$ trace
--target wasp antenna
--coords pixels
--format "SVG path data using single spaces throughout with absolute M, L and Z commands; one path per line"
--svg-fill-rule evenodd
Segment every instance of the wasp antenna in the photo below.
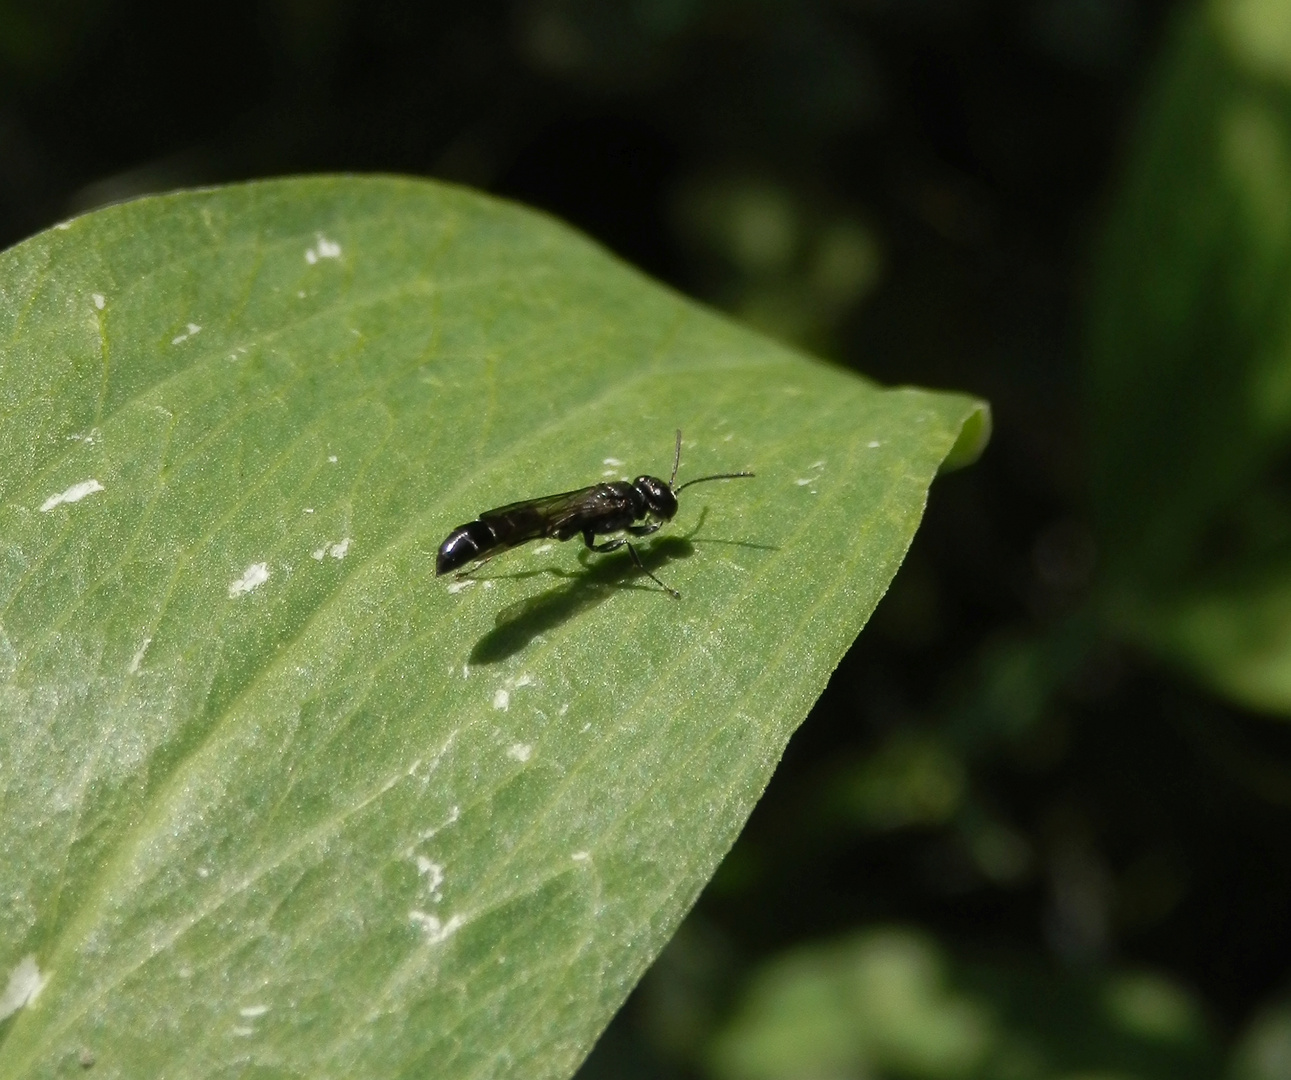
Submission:
M 678 487 L 673 489 L 675 494 L 679 493 L 687 487 L 703 482 L 722 479 L 745 478 L 754 477 L 756 474 L 750 471 L 725 474 L 715 474 L 698 478 L 688 481 L 684 484 Z
M 679 466 L 682 443 L 682 433 L 681 429 L 676 429 L 676 441 L 674 465 L 668 487 L 672 488 L 675 481 Z

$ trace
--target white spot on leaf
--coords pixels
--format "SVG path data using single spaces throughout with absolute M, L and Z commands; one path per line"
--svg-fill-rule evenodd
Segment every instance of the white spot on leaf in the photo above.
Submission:
M 465 920 L 460 916 L 453 916 L 443 922 L 437 917 L 421 911 L 414 910 L 409 912 L 409 919 L 421 928 L 428 944 L 437 944 L 447 939 L 463 925 Z
M 172 338 L 172 345 L 178 345 L 201 332 L 202 327 L 199 324 L 187 323 L 186 331 Z
M 340 258 L 342 251 L 340 244 L 326 239 L 321 233 L 317 235 L 317 242 L 315 246 L 308 249 L 305 253 L 305 260 L 309 265 L 314 265 L 322 259 L 336 259 Z
M 242 1017 L 250 1019 L 258 1017 L 265 1014 L 270 1008 L 266 1005 L 253 1005 L 240 1008 L 239 1012 Z
M 256 563 L 247 567 L 243 574 L 229 585 L 228 594 L 230 598 L 236 598 L 248 594 L 268 580 L 270 573 L 267 563 Z
M 532 746 L 527 744 L 517 743 L 511 746 L 507 752 L 507 756 L 521 763 L 527 762 L 530 758 L 532 754 Z
M 40 507 L 41 512 L 48 512 L 58 506 L 77 502 L 90 494 L 105 490 L 102 484 L 92 478 L 76 484 L 62 492 L 49 497 Z
M 150 636 L 144 638 L 134 655 L 128 667 L 128 673 L 135 674 L 138 670 L 144 656 L 152 640 Z
M 18 962 L 9 974 L 5 990 L 0 996 L 0 1021 L 36 999 L 47 982 L 47 977 L 40 972 L 34 955 L 28 955 Z
M 344 559 L 352 539 L 347 537 L 335 543 L 326 543 L 320 548 L 311 553 L 315 560 L 321 561 L 328 555 L 335 559 Z
M 440 889 L 445 879 L 443 866 L 423 856 L 418 855 L 415 859 L 419 874 L 427 878 L 426 887 L 433 901 L 437 902 L 442 899 Z
M 795 482 L 798 486 L 805 486 L 814 482 L 820 477 L 817 476 L 808 476 L 810 477 L 796 479 Z M 812 464 L 809 468 L 814 472 L 823 468 L 826 463 L 823 459 Z M 817 493 L 813 490 L 812 494 Z
M 419 831 L 419 840 L 424 841 L 432 838 L 437 835 L 439 831 L 456 823 L 460 817 L 460 806 L 453 806 L 441 824 L 431 828 Z
M 493 701 L 494 708 L 505 711 L 509 708 L 512 690 L 534 685 L 534 679 L 532 674 L 524 673 L 516 677 L 505 681 L 503 687 L 499 688 L 495 693 Z M 490 583 L 484 582 L 486 587 Z
M 97 310 L 103 310 L 105 306 L 105 298 L 103 294 L 97 293 L 93 293 L 92 296 L 93 302 Z

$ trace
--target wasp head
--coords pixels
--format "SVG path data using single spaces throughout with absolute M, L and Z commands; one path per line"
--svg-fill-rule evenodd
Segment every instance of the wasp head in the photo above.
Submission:
M 671 487 L 666 483 L 655 477 L 646 475 L 637 477 L 632 484 L 644 499 L 648 513 L 652 516 L 663 521 L 671 520 L 677 511 L 677 499 Z

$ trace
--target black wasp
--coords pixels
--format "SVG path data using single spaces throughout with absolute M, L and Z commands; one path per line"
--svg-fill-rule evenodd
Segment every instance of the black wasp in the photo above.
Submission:
M 751 471 L 704 476 L 674 487 L 680 460 L 682 433 L 677 431 L 673 473 L 668 483 L 647 474 L 633 480 L 604 482 L 562 493 L 517 502 L 481 513 L 479 518 L 455 528 L 438 548 L 435 574 L 442 575 L 473 563 L 481 564 L 499 553 L 537 539 L 548 538 L 565 541 L 581 534 L 588 549 L 605 553 L 626 545 L 637 567 L 677 600 L 681 594 L 666 585 L 645 567 L 629 537 L 621 537 L 598 544 L 593 541 L 597 535 L 625 532 L 631 537 L 644 537 L 657 531 L 678 512 L 677 495 L 686 488 L 700 482 L 754 476 Z M 471 571 L 461 571 L 459 578 Z

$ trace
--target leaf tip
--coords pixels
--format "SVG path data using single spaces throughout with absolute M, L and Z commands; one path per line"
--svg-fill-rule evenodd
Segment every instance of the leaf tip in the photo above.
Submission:
M 973 407 L 963 421 L 957 438 L 943 462 L 940 471 L 944 473 L 956 470 L 972 464 L 980 457 L 989 441 L 992 433 L 992 416 L 989 404 L 981 400 L 973 402 Z

